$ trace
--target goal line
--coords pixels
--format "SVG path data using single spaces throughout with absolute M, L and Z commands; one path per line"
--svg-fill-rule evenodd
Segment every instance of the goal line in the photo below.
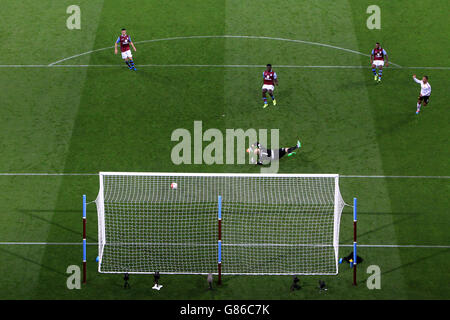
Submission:
M 411 244 L 407 245 L 387 244 L 358 244 L 358 247 L 371 248 L 421 248 L 440 249 L 438 248 L 446 249 L 450 249 L 450 245 L 423 245 Z M 20 242 L 11 241 L 7 242 L 0 242 L 0 246 L 15 246 L 13 245 L 22 246 L 32 245 L 41 246 L 81 246 L 84 244 L 81 242 Z M 339 247 L 353 247 L 353 244 L 339 244 Z M 90 246 L 98 246 L 98 242 L 88 242 L 87 245 Z
M 339 178 L 356 178 L 379 179 L 387 178 L 400 179 L 450 179 L 450 176 L 444 176 L 440 175 L 436 176 L 430 175 L 340 175 Z M 0 173 L 0 176 L 98 176 L 98 173 Z

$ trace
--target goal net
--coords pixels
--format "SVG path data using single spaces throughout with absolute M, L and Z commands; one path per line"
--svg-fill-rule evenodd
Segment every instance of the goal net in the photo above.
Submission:
M 339 190 L 339 176 L 334 174 L 210 174 L 100 172 L 100 190 L 96 200 L 98 215 L 99 273 L 146 273 L 199 274 L 218 273 L 218 261 L 221 261 L 221 274 L 258 275 L 333 275 L 338 273 L 339 225 L 344 203 Z M 217 218 L 221 211 L 221 221 Z

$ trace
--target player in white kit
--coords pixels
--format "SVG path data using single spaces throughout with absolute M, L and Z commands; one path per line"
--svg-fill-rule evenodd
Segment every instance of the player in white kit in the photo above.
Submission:
M 418 80 L 414 74 L 413 76 L 413 80 L 421 85 L 421 89 L 419 97 L 417 103 L 417 107 L 416 114 L 419 114 L 422 104 L 422 102 L 425 107 L 428 104 L 431 93 L 431 86 L 428 81 L 428 76 L 423 76 L 422 80 Z

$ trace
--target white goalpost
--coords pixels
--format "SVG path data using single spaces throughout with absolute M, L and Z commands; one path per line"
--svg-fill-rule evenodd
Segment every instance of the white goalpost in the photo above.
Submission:
M 168 274 L 270 275 L 336 275 L 338 270 L 339 228 L 344 203 L 339 190 L 339 174 L 226 174 L 156 173 L 100 172 L 100 189 L 96 201 L 98 216 L 98 244 L 99 258 L 98 271 L 104 273 L 153 273 L 157 271 Z

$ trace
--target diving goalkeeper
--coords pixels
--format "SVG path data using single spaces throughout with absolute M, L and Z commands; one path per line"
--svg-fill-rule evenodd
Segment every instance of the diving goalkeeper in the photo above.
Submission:
M 252 162 L 258 165 L 263 165 L 268 164 L 272 161 L 281 159 L 285 155 L 291 156 L 296 153 L 294 152 L 302 146 L 299 140 L 296 145 L 292 147 L 283 148 L 275 149 L 268 149 L 263 146 L 258 142 L 251 145 L 246 151 L 250 154 Z

